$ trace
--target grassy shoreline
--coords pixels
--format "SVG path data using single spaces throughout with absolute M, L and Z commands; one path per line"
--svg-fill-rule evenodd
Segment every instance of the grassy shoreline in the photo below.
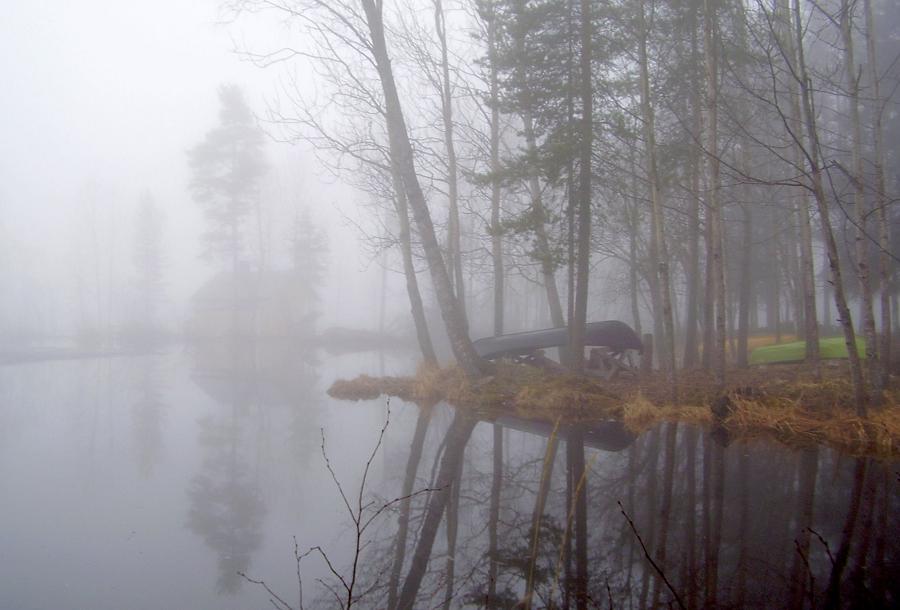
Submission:
M 823 367 L 823 379 L 818 383 L 805 365 L 772 365 L 730 370 L 723 398 L 710 374 L 702 371 L 679 371 L 678 404 L 671 404 L 665 376 L 657 373 L 645 378 L 628 377 L 610 381 L 501 362 L 493 375 L 472 382 L 456 367 L 419 369 L 415 376 L 378 378 L 363 375 L 351 380 L 337 380 L 328 391 L 331 397 L 346 400 L 371 400 L 383 395 L 421 404 L 434 404 L 443 400 L 487 420 L 507 413 L 529 419 L 571 423 L 615 419 L 637 434 L 667 420 L 724 429 L 732 439 L 769 437 L 794 448 L 822 444 L 848 453 L 892 460 L 900 457 L 900 392 L 894 384 L 887 390 L 883 407 L 872 409 L 868 418 L 856 417 L 846 363 L 835 362 Z

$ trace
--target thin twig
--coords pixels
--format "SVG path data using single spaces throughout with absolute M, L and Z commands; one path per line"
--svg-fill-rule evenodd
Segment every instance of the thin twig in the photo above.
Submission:
M 635 535 L 642 549 L 647 560 L 658 573 L 674 597 L 680 608 L 684 609 L 686 608 L 680 597 L 671 584 L 663 571 L 653 559 L 638 531 L 634 523 L 625 510 L 621 501 L 617 501 L 620 511 L 627 521 L 631 529 Z
M 283 609 L 276 605 L 272 599 L 268 600 L 280 610 L 294 610 L 292 606 L 291 606 L 282 599 L 262 580 L 255 580 L 246 575 L 244 572 L 238 571 L 237 574 L 244 579 L 249 582 L 256 585 L 261 586 L 279 603 L 283 606 Z
M 808 592 L 810 600 L 811 608 L 815 608 L 814 590 L 815 584 L 815 580 L 808 558 L 802 549 L 797 538 L 794 542 L 796 552 L 798 553 L 805 566 L 807 572 L 809 576 L 809 590 Z
M 835 560 L 828 543 L 817 531 L 811 528 L 807 528 L 809 532 L 816 536 L 821 543 L 824 547 L 829 558 L 831 565 L 834 566 Z

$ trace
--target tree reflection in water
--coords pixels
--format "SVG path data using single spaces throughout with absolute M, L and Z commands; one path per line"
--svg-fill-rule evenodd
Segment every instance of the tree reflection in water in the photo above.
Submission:
M 165 407 L 163 396 L 163 376 L 159 373 L 160 361 L 152 356 L 145 359 L 138 371 L 136 386 L 137 399 L 132 408 L 132 415 L 135 455 L 139 473 L 142 478 L 149 478 L 162 456 Z
M 523 421 L 477 422 L 459 412 L 452 415 L 449 407 L 423 407 L 411 437 L 406 468 L 394 467 L 396 488 L 381 493 L 388 500 L 428 486 L 440 490 L 401 501 L 364 550 L 357 608 L 479 607 L 488 608 L 528 607 L 529 573 L 533 589 L 531 607 L 575 608 L 712 607 L 896 607 L 900 586 L 892 576 L 898 569 L 897 482 L 893 466 L 862 458 L 850 458 L 820 447 L 796 451 L 760 439 L 723 446 L 708 434 L 685 425 L 666 424 L 626 444 L 627 433 L 618 427 L 561 426 L 558 440 L 566 459 L 554 459 L 544 508 L 534 520 L 544 465 L 552 424 Z M 619 507 L 619 502 L 648 549 L 644 552 Z M 332 607 L 335 599 L 322 597 L 319 607 Z M 534 524 L 540 531 L 535 545 Z
M 311 391 L 318 383 L 314 355 L 293 345 L 278 343 L 261 343 L 257 345 L 233 338 L 194 345 L 193 382 L 217 403 L 218 410 L 198 420 L 199 442 L 204 452 L 202 470 L 193 477 L 187 492 L 190 502 L 188 527 L 219 555 L 217 589 L 220 593 L 235 593 L 244 581 L 239 574 L 249 570 L 253 554 L 262 545 L 262 528 L 266 509 L 261 491 L 261 458 L 265 453 L 269 435 L 267 410 L 282 407 L 291 408 L 289 438 L 299 464 L 305 463 L 318 447 L 318 429 L 309 406 Z

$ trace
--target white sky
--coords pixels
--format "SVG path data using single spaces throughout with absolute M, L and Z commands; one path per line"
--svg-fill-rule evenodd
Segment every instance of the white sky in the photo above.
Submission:
M 242 62 L 232 51 L 232 38 L 252 37 L 247 23 L 221 24 L 216 0 L 158 0 L 154 2 L 99 0 L 25 0 L 5 3 L 0 29 L 0 236 L 0 255 L 4 251 L 47 274 L 59 300 L 63 298 L 60 285 L 71 272 L 63 263 L 72 250 L 72 229 L 91 187 L 97 190 L 114 232 L 128 232 L 114 240 L 124 249 L 133 229 L 133 211 L 142 190 L 149 189 L 166 214 L 166 240 L 170 262 L 170 293 L 175 300 L 183 300 L 210 270 L 197 259 L 202 219 L 186 188 L 189 177 L 185 152 L 217 123 L 217 87 L 225 81 L 242 85 L 255 112 L 264 113 L 264 99 L 274 95 L 278 73 Z M 353 246 L 354 234 L 342 226 L 332 204 L 339 201 L 344 213 L 352 213 L 353 201 L 362 197 L 345 188 L 325 182 L 310 152 L 287 149 L 270 146 L 270 158 L 280 177 L 295 170 L 314 218 L 328 229 L 332 246 L 332 272 L 344 280 L 367 265 Z M 359 304 L 359 299 L 348 299 L 334 296 L 326 306 L 333 319 L 349 316 L 346 303 Z M 121 251 L 118 274 L 130 271 L 130 251 Z M 370 271 L 360 282 L 367 287 L 378 274 Z

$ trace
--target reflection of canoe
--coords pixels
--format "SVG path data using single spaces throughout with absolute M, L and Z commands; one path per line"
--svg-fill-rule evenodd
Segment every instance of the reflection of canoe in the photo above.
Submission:
M 585 446 L 603 451 L 618 452 L 628 447 L 636 439 L 635 435 L 627 430 L 622 422 L 612 420 L 589 423 L 582 423 L 578 424 L 583 434 Z M 500 416 L 494 422 L 504 427 L 523 432 L 548 437 L 552 434 L 554 424 L 547 421 L 526 419 L 513 416 Z M 565 440 L 572 430 L 571 426 L 561 425 L 557 433 L 560 438 Z
M 568 344 L 568 327 L 561 327 L 549 329 L 523 332 L 479 339 L 473 342 L 474 347 L 479 356 L 490 359 L 506 356 L 517 356 L 526 355 L 536 350 L 564 346 Z M 631 327 L 620 321 L 612 321 L 591 322 L 586 325 L 585 346 L 600 346 L 609 348 L 612 352 L 621 352 L 628 349 L 642 350 L 643 346 L 639 337 Z

